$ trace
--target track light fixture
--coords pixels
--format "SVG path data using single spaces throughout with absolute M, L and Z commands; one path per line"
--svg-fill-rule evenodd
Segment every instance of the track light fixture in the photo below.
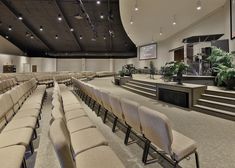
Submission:
M 160 33 L 159 33 L 161 37 L 163 35 L 162 28 L 161 26 L 160 28 Z
M 136 0 L 135 6 L 134 10 L 137 11 L 139 10 L 138 3 L 137 1 L 139 0 Z
M 10 24 L 8 27 L 9 32 L 10 31 L 12 31 L 12 26 Z
M 58 35 L 55 35 L 55 39 L 57 40 L 59 38 Z
M 196 8 L 198 11 L 202 9 L 202 5 L 201 0 L 197 0 L 197 7 Z
M 82 34 L 81 36 L 80 34 L 79 39 L 82 40 L 83 38 Z
M 18 18 L 19 20 L 23 20 L 22 14 L 19 14 Z
M 173 23 L 171 23 L 175 26 L 177 24 L 176 21 L 176 15 L 174 15 L 173 18 Z
M 34 39 L 34 36 L 32 35 L 29 37 L 32 39 Z
M 98 0 L 96 2 L 96 4 L 100 5 L 102 3 L 100 2 L 102 1 Z
M 58 21 L 62 21 L 62 18 L 60 14 L 58 14 L 58 18 L 57 16 Z
M 73 32 L 75 30 L 72 28 L 70 28 L 70 31 Z
M 7 39 L 9 39 L 9 36 L 7 35 L 4 37 Z
M 104 34 L 103 39 L 106 40 L 106 36 Z
M 38 30 L 43 31 L 43 26 L 40 26 L 40 29 Z
M 30 35 L 29 31 L 28 33 L 27 31 L 25 34 L 26 37 L 29 37 Z

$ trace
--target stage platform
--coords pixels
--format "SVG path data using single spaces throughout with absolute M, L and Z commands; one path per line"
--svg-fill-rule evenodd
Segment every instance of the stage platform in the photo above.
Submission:
M 198 111 L 212 115 L 228 119 L 235 121 L 235 91 L 229 91 L 223 88 L 214 86 L 201 85 L 199 84 L 183 83 L 183 85 L 180 85 L 175 82 L 166 82 L 162 80 L 160 75 L 156 75 L 154 79 L 150 79 L 150 75 L 140 74 L 134 74 L 133 78 L 127 77 L 123 78 L 124 80 L 120 79 L 121 87 L 122 87 L 136 93 L 153 99 L 162 101 L 171 104 L 186 108 L 192 109 Z

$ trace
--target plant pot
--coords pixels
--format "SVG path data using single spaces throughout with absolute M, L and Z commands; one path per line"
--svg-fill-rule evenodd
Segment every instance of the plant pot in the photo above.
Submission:
M 235 78 L 233 78 L 226 81 L 226 88 L 229 90 L 233 90 L 235 87 Z
M 177 79 L 177 84 L 182 85 L 183 83 L 182 82 L 183 74 L 181 73 L 177 73 L 177 77 L 176 81 Z

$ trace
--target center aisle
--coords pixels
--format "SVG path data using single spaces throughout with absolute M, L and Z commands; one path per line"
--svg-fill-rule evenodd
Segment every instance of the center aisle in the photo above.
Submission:
M 35 168 L 60 168 L 59 163 L 58 161 L 52 145 L 48 136 L 49 126 L 51 118 L 52 100 L 52 92 L 53 88 L 49 88 L 51 89 L 47 89 L 47 96 L 43 106 L 42 117 L 40 124 L 41 124 L 41 130 L 39 146 L 37 151 L 37 155 L 36 159 Z M 30 168 L 31 168 L 31 166 L 27 166 Z

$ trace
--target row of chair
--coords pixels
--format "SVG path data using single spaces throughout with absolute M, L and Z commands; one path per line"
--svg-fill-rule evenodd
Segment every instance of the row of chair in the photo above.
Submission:
M 11 89 L 17 85 L 17 83 L 15 79 L 16 78 L 9 78 L 11 79 L 7 79 L 0 81 L 0 94 L 2 94 Z
M 71 84 L 71 77 L 69 75 L 65 75 L 61 74 L 60 75 L 56 75 L 54 76 L 54 80 L 60 84 L 64 84 L 68 85 Z
M 162 151 L 166 152 L 166 157 L 172 160 L 175 167 L 177 167 L 179 162 L 194 153 L 195 155 L 197 168 L 199 168 L 199 161 L 197 151 L 197 146 L 195 141 L 172 129 L 171 124 L 168 118 L 163 114 L 157 111 L 144 106 L 142 106 L 138 103 L 112 94 L 105 90 L 96 87 L 81 81 L 73 78 L 74 87 L 76 91 L 82 99 L 90 105 L 92 102 L 92 110 L 94 110 L 95 105 L 98 104 L 98 115 L 102 106 L 105 110 L 103 121 L 106 122 L 107 113 L 109 112 L 113 115 L 115 119 L 114 119 L 112 131 L 115 132 L 115 128 L 118 120 L 126 126 L 127 128 L 126 134 L 124 142 L 127 146 L 131 130 L 138 135 L 142 135 L 145 141 L 145 145 L 142 158 L 143 163 L 148 163 L 148 159 L 149 149 L 151 145 L 155 147 L 157 152 Z
M 0 96 L 0 131 L 1 129 L 0 138 L 0 163 L 1 167 L 8 168 L 18 168 L 20 167 L 27 168 L 24 155 L 28 147 L 33 154 L 34 150 L 33 143 L 32 141 L 37 138 L 37 134 L 36 130 L 39 126 L 39 122 L 42 105 L 46 87 L 44 86 L 37 86 L 36 79 L 31 79 L 31 80 L 20 85 L 8 91 Z
M 124 168 L 124 166 L 116 155 L 108 145 L 108 142 L 88 117 L 75 95 L 63 84 L 59 85 L 55 83 L 52 102 L 53 106 L 52 115 L 52 122 L 49 134 L 62 168 L 102 168 Z

